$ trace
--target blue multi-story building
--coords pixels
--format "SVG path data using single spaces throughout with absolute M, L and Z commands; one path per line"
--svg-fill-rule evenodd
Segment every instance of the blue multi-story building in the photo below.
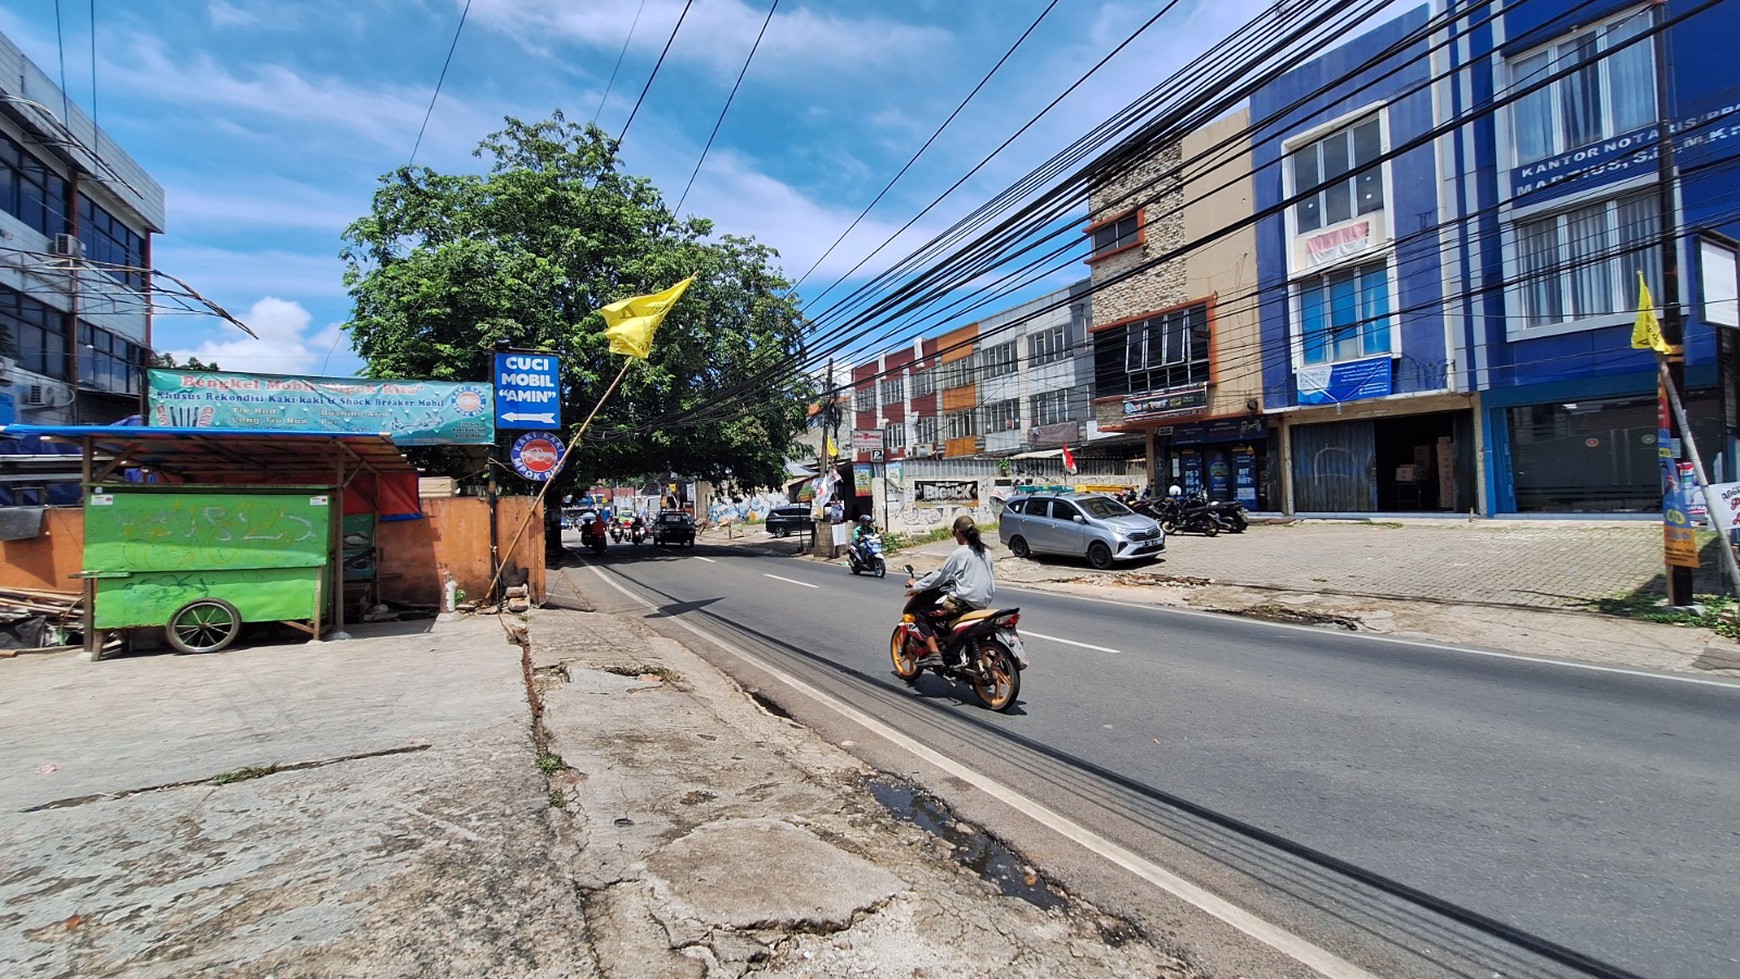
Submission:
M 1430 11 L 1422 6 L 1265 84 L 1251 98 L 1264 410 L 1273 422 L 1269 472 L 1280 474 L 1279 508 L 1291 512 L 1466 511 L 1476 506 L 1477 449 L 1475 399 L 1458 374 L 1457 342 L 1444 313 L 1447 284 L 1441 267 Z
M 1457 345 L 1466 352 L 1456 372 L 1480 393 L 1484 508 L 1491 513 L 1655 511 L 1661 503 L 1655 355 L 1630 347 L 1642 275 L 1658 305 L 1663 301 L 1663 214 L 1673 222 L 1684 323 L 1687 407 L 1702 455 L 1733 471 L 1720 402 L 1719 326 L 1735 327 L 1735 241 L 1740 238 L 1740 86 L 1732 69 L 1732 39 L 1740 30 L 1740 4 L 1673 0 L 1658 8 L 1649 3 L 1542 0 L 1503 3 L 1450 1 L 1434 61 L 1441 117 L 1449 121 L 1441 147 L 1447 317 Z M 1660 117 L 1670 120 L 1677 173 L 1664 190 L 1658 149 Z M 1658 67 L 1668 86 L 1658 101 Z

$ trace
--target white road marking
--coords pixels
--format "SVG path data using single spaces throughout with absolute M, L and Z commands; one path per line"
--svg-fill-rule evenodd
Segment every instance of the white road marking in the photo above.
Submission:
M 1609 673 L 1690 684 L 1724 687 L 1731 689 L 1740 688 L 1740 683 L 1731 680 L 1711 679 L 1608 666 L 1418 640 L 1403 639 L 1380 634 L 1353 632 L 1335 632 L 1338 637 L 1489 657 L 1596 672 Z M 1158 605 L 1153 605 L 1098 598 L 1037 589 L 1025 589 L 1032 593 L 1141 610 L 1225 620 L 1231 617 L 1225 613 Z M 1266 627 L 1326 634 L 1324 627 L 1260 620 L 1246 620 Z
M 1086 643 L 1037 633 L 1025 630 L 1021 630 L 1020 634 L 1023 638 L 1032 637 L 1089 649 L 1109 653 L 1119 653 L 1120 651 L 1116 649 Z
M 688 621 L 688 616 L 668 620 L 741 658 L 752 661 L 781 682 L 946 773 L 955 776 L 1094 853 L 1332 979 L 1378 979 L 1377 976 L 1179 876 L 983 774 L 911 738 L 884 723 L 786 673 L 740 647 Z M 600 578 L 636 602 L 644 600 L 597 567 L 590 567 Z
M 772 578 L 772 579 L 800 586 L 814 588 L 819 588 L 819 586 L 809 583 L 795 580 L 768 573 L 764 573 L 764 577 Z
M 707 558 L 702 556 L 696 555 L 695 559 L 703 561 L 709 563 L 718 563 L 715 559 Z

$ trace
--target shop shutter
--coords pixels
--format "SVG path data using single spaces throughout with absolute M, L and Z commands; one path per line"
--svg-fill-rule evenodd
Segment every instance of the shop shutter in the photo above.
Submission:
M 1375 428 L 1371 421 L 1343 422 L 1297 426 L 1291 429 L 1293 460 L 1294 503 L 1296 512 L 1375 512 Z

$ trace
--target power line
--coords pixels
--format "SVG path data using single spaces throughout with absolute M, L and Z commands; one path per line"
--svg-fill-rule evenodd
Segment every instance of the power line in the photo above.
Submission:
M 684 6 L 659 57 L 654 66 L 636 103 L 616 140 L 619 146 L 624 139 L 668 53 L 694 0 L 685 0 Z
M 723 107 L 677 204 L 672 214 L 679 214 L 688 193 L 709 151 L 763 38 L 778 6 L 778 0 L 773 0 L 767 15 Z
M 628 49 L 644 7 L 646 0 L 641 0 L 636 12 L 614 68 L 601 97 L 599 105 L 591 120 L 595 125 L 613 87 L 615 79 Z
M 414 164 L 414 160 L 445 79 L 470 8 L 471 0 L 467 0 L 465 4 L 437 82 L 417 137 L 407 166 Z

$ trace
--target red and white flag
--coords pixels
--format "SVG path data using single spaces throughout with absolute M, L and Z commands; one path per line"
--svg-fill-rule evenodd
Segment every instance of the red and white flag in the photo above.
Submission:
M 1064 444 L 1062 448 L 1062 460 L 1064 468 L 1067 474 L 1072 475 L 1076 474 L 1077 470 L 1076 461 L 1067 444 Z

